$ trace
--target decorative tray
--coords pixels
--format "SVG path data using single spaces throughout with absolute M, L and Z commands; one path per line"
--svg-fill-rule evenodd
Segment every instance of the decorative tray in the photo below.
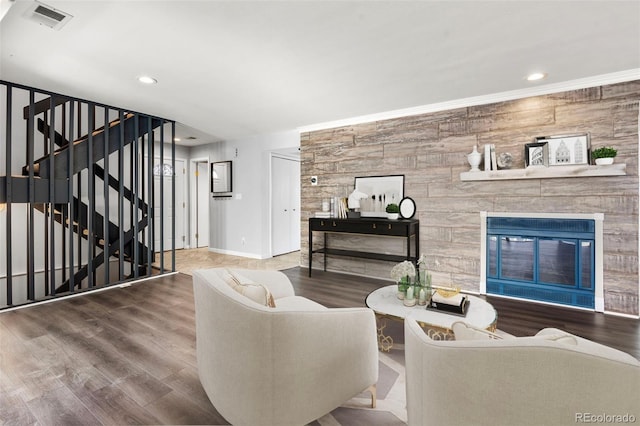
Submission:
M 469 298 L 464 296 L 460 305 L 455 305 L 443 303 L 434 302 L 432 298 L 426 306 L 426 309 L 464 317 L 467 315 L 468 307 L 470 302 Z

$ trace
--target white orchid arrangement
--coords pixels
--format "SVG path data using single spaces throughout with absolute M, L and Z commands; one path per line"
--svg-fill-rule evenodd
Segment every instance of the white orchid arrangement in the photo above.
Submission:
M 423 252 L 419 258 L 417 262 L 419 270 L 420 270 L 420 280 L 422 284 L 428 286 L 426 287 L 430 287 L 432 278 L 430 273 L 428 272 L 426 264 L 427 258 L 425 254 Z
M 405 278 L 415 278 L 416 274 L 415 267 L 411 261 L 404 261 L 399 263 L 392 268 L 390 274 L 392 279 L 398 282 Z

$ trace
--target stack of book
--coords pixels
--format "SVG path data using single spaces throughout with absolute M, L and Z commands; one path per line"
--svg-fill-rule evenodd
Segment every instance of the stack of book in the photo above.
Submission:
M 336 198 L 335 203 L 334 201 L 335 209 L 335 213 L 334 217 L 339 218 L 347 218 L 348 207 L 347 206 L 347 198 Z
M 469 303 L 469 300 L 467 296 L 459 293 L 449 297 L 443 296 L 436 291 L 435 290 L 427 307 L 429 309 L 441 311 L 462 316 L 466 316 Z
M 484 149 L 485 150 L 484 157 L 484 171 L 498 170 L 496 154 L 495 148 L 495 144 L 485 144 Z
M 327 211 L 315 212 L 315 218 L 347 218 L 348 209 L 347 204 L 347 198 L 333 197 L 335 198 L 331 198 L 330 209 L 331 210 Z

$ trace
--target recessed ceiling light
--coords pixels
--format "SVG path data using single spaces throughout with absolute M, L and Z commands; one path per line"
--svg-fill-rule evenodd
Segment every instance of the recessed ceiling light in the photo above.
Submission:
M 547 74 L 545 73 L 538 72 L 527 75 L 527 79 L 529 81 L 535 81 L 540 80 L 546 78 Z
M 149 76 L 140 76 L 139 78 L 138 76 L 138 81 L 145 84 L 156 84 L 157 82 L 157 80 L 156 79 Z

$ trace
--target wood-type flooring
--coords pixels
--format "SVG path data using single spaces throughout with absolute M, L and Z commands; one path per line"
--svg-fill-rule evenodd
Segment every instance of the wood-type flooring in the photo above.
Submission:
M 208 399 L 200 384 L 197 373 L 195 349 L 194 308 L 191 277 L 184 274 L 175 274 L 77 297 L 0 313 L 0 424 L 72 425 L 127 424 L 227 424 Z M 640 320 L 490 297 L 498 313 L 498 328 L 515 335 L 529 335 L 545 327 L 556 327 L 619 349 L 640 358 Z M 296 267 L 284 271 L 291 279 L 297 293 L 330 307 L 363 306 L 367 293 L 390 282 L 316 270 L 310 279 L 305 268 Z

